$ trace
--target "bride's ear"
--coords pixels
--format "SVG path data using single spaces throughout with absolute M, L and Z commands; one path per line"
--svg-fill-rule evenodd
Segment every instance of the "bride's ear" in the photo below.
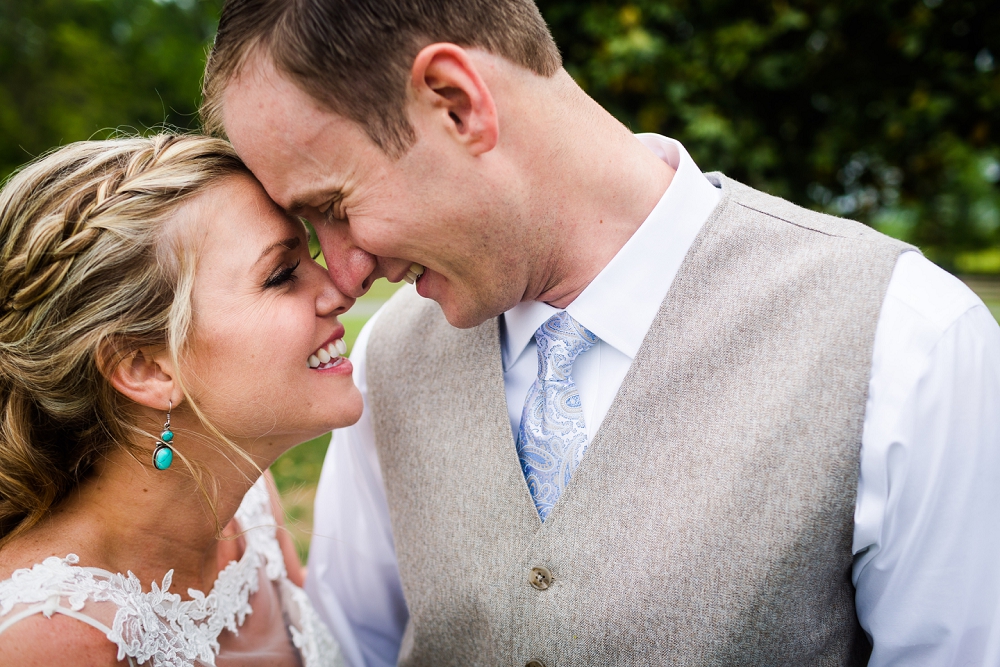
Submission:
M 175 368 L 166 350 L 147 347 L 113 351 L 110 347 L 101 351 L 101 371 L 116 390 L 137 404 L 163 411 L 171 404 L 176 408 L 183 398 Z

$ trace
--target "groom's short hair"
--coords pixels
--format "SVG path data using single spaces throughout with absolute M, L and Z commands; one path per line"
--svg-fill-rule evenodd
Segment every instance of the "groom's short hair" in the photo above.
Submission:
M 407 83 L 413 61 L 420 49 L 431 43 L 446 42 L 484 50 L 544 76 L 551 76 L 561 68 L 561 56 L 533 0 L 226 0 L 205 74 L 202 119 L 208 133 L 223 133 L 221 106 L 224 90 L 251 54 L 262 54 L 308 94 L 332 110 L 360 124 L 375 143 L 390 155 L 399 156 L 416 140 L 406 115 Z

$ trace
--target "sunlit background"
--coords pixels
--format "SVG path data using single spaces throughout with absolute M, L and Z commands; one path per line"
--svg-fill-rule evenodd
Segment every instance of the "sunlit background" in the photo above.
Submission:
M 682 140 L 703 170 L 720 170 L 744 182 L 812 208 L 859 219 L 888 234 L 915 243 L 935 262 L 963 278 L 1000 317 L 1000 10 L 996 0 L 769 1 L 743 0 L 596 2 L 585 0 L 541 0 L 539 4 L 563 53 L 567 69 L 588 92 L 636 132 L 660 132 Z M 47 149 L 73 141 L 165 127 L 196 129 L 201 74 L 222 0 L 1 0 L 0 5 L 0 179 Z M 300 550 L 308 550 L 313 493 L 329 437 L 299 446 L 273 467 Z M 349 341 L 395 287 L 382 281 L 344 318 Z

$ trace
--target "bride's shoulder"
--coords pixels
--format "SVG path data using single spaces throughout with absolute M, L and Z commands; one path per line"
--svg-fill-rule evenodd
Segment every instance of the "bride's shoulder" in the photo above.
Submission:
M 0 590 L 2 590 L 2 584 L 19 572 L 29 570 L 42 563 L 54 554 L 62 553 L 64 555 L 69 552 L 67 546 L 59 543 L 51 543 L 45 540 L 25 539 L 16 539 L 0 548 Z M 69 549 L 78 553 L 80 549 Z
M 116 585 L 98 570 L 78 566 L 79 559 L 74 553 L 63 557 L 48 557 L 30 567 L 18 568 L 0 582 L 0 665 L 38 665 L 67 664 L 93 666 L 119 665 L 117 646 L 108 641 L 111 619 L 116 608 L 114 602 Z M 8 552 L 7 562 L 18 561 Z M 128 585 L 117 587 L 127 594 Z
M 54 556 L 61 558 L 71 553 L 76 554 L 83 562 L 97 562 L 98 553 L 91 541 L 85 538 L 92 532 L 92 524 L 65 520 L 61 517 L 56 520 L 50 520 L 37 524 L 27 531 L 7 541 L 0 549 L 0 583 L 10 578 L 19 570 L 29 570 L 47 561 L 51 563 Z
M 50 618 L 40 615 L 28 617 L 13 625 L 0 634 L 0 665 L 17 665 L 21 667 L 47 667 L 70 664 L 76 667 L 115 667 L 127 665 L 127 661 L 119 662 L 117 658 L 117 646 L 109 641 L 102 631 L 76 620 L 56 613 Z

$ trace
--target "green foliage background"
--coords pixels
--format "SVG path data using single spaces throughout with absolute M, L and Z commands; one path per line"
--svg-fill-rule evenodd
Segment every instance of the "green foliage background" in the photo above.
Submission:
M 836 0 L 781 2 L 749 0 L 641 0 L 625 3 L 539 1 L 565 56 L 568 69 L 590 94 L 636 131 L 660 132 L 682 140 L 703 168 L 719 170 L 750 184 L 808 206 L 863 220 L 894 236 L 913 241 L 946 268 L 969 272 L 1000 272 L 1000 152 L 997 141 L 1000 126 L 1000 4 L 992 0 Z
M 221 2 L 130 0 L 4 0 L 0 5 L 0 177 L 21 163 L 57 145 L 81 139 L 104 137 L 116 130 L 139 131 L 165 124 L 187 128 L 195 126 L 200 83 L 207 46 L 214 33 Z

